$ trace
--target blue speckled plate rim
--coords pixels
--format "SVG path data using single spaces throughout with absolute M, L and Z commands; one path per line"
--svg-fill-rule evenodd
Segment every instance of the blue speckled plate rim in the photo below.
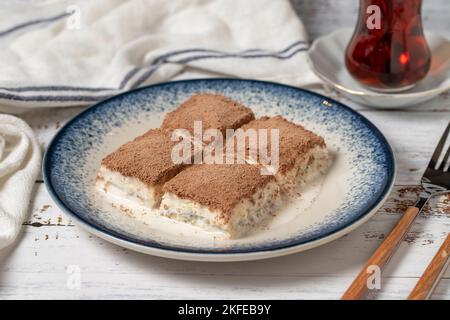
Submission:
M 98 235 L 104 235 L 119 244 L 123 242 L 127 244 L 131 244 L 134 249 L 141 248 L 137 251 L 146 252 L 146 249 L 157 249 L 155 250 L 166 252 L 214 256 L 231 256 L 235 255 L 282 251 L 289 248 L 305 246 L 310 243 L 318 242 L 327 238 L 331 238 L 334 234 L 344 235 L 343 231 L 347 229 L 353 230 L 351 226 L 356 225 L 360 225 L 362 221 L 368 219 L 368 215 L 374 214 L 373 210 L 380 206 L 386 199 L 393 187 L 396 169 L 394 154 L 390 145 L 387 140 L 377 127 L 364 116 L 347 106 L 333 99 L 306 89 L 268 81 L 248 79 L 230 78 L 201 78 L 197 79 L 190 79 L 160 83 L 139 88 L 119 94 L 97 103 L 76 115 L 63 126 L 55 135 L 48 146 L 44 155 L 42 169 L 44 182 L 49 193 L 54 202 L 66 213 L 73 217 L 74 219 Z M 292 239 L 291 241 L 279 243 L 262 247 L 258 246 L 247 248 L 230 249 L 219 251 L 213 251 L 202 248 L 195 249 L 163 244 L 153 241 L 151 242 L 128 237 L 120 233 L 105 227 L 100 224 L 95 224 L 87 221 L 71 210 L 58 196 L 50 181 L 51 171 L 51 165 L 50 156 L 54 148 L 64 131 L 75 121 L 94 109 L 99 107 L 123 96 L 136 93 L 151 88 L 162 87 L 178 83 L 185 83 L 206 82 L 223 81 L 240 81 L 276 86 L 292 90 L 298 90 L 310 95 L 312 95 L 328 101 L 348 111 L 354 115 L 366 125 L 379 140 L 387 152 L 386 154 L 387 164 L 387 179 L 383 189 L 379 194 L 378 198 L 359 215 L 355 219 L 350 221 L 338 228 L 323 233 L 307 240 Z M 329 241 L 324 241 L 323 244 Z

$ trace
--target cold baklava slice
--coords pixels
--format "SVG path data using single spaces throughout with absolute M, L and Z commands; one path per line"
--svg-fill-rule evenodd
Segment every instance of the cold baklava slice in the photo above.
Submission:
M 193 135 L 196 123 L 201 122 L 201 133 L 208 129 L 218 129 L 223 135 L 227 129 L 235 129 L 254 119 L 254 115 L 251 109 L 220 94 L 202 93 L 204 94 L 195 94 L 173 111 L 166 115 L 160 128 L 173 130 L 178 129 L 185 129 Z
M 172 132 L 160 129 L 151 129 L 146 133 L 123 145 L 115 151 L 104 158 L 101 162 L 101 166 L 98 172 L 96 182 L 98 188 L 109 196 L 113 203 L 117 201 L 122 204 L 139 205 L 150 208 L 155 208 L 159 206 L 162 194 L 162 188 L 164 184 L 182 170 L 186 165 L 182 163 L 176 165 L 172 159 L 172 150 L 176 142 L 171 139 Z
M 273 174 L 284 191 L 289 191 L 295 187 L 306 183 L 326 171 L 330 163 L 330 156 L 323 138 L 299 125 L 289 121 L 281 116 L 269 117 L 265 116 L 247 123 L 241 127 L 242 131 L 235 132 L 237 137 L 234 142 L 238 145 L 238 140 L 242 141 L 244 136 L 245 143 L 243 147 L 236 147 L 240 155 L 245 157 L 248 163 L 254 163 L 264 166 L 265 170 L 265 174 Z
M 160 209 L 161 214 L 175 220 L 181 221 L 210 231 L 216 231 L 229 238 L 236 238 L 244 235 L 256 227 L 262 225 L 275 213 L 280 201 L 280 189 L 274 177 L 261 175 L 258 166 L 245 164 L 202 164 L 190 166 L 166 183 L 163 189 L 164 193 Z

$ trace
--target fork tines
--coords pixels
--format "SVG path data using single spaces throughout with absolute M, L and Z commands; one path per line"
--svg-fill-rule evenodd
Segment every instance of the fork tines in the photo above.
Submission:
M 433 154 L 428 167 L 435 170 L 446 171 L 446 165 L 448 161 L 450 154 L 450 146 L 448 147 L 447 148 L 442 160 L 439 164 L 438 162 L 440 157 L 443 154 L 447 139 L 449 135 L 450 129 L 450 121 L 446 129 L 443 134 Z

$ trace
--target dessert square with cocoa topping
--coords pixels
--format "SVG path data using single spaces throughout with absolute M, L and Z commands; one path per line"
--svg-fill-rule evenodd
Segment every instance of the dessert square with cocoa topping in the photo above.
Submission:
M 158 206 L 162 195 L 162 187 L 164 183 L 173 177 L 184 168 L 185 164 L 175 164 L 171 156 L 172 149 L 176 142 L 171 140 L 171 132 L 166 130 L 158 129 L 151 129 L 146 133 L 123 145 L 115 151 L 104 158 L 101 162 L 101 166 L 97 175 L 97 186 L 106 193 L 150 208 Z
M 217 129 L 224 133 L 226 129 L 235 129 L 254 119 L 254 115 L 251 109 L 222 95 L 216 94 L 205 93 L 194 95 L 186 101 L 181 104 L 178 108 L 171 112 L 167 113 L 160 128 L 167 129 L 188 129 L 192 134 L 195 121 L 202 121 L 202 130 L 211 129 Z
M 248 163 L 257 163 L 267 167 L 269 172 L 272 171 L 283 189 L 287 190 L 299 184 L 310 180 L 327 169 L 330 159 L 324 139 L 316 134 L 306 129 L 302 126 L 289 121 L 281 116 L 269 117 L 265 116 L 252 121 L 242 126 L 242 132 L 235 132 L 236 141 L 244 139 L 245 143 L 244 147 L 239 149 L 243 151 L 243 155 L 247 160 Z M 262 129 L 266 129 L 266 135 L 261 135 Z M 258 147 L 262 147 L 262 154 Z M 253 131 L 252 135 L 249 131 Z
M 164 193 L 160 209 L 162 214 L 170 218 L 197 226 L 210 231 L 219 231 L 227 237 L 234 238 L 242 236 L 255 227 L 263 224 L 270 216 L 275 215 L 280 199 L 280 189 L 273 176 L 265 176 L 260 174 L 260 168 L 254 165 L 242 164 L 211 164 L 201 164 L 188 167 L 166 183 L 163 189 Z

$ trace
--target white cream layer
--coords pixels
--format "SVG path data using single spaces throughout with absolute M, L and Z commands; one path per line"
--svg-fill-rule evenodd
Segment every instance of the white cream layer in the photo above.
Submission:
M 121 204 L 128 202 L 134 203 L 144 207 L 151 208 L 158 207 L 161 197 L 160 187 L 153 187 L 148 185 L 133 177 L 127 177 L 115 171 L 113 171 L 102 165 L 98 171 L 96 185 L 98 189 L 110 197 L 113 203 L 118 202 Z
M 275 176 L 283 191 L 288 192 L 292 191 L 292 189 L 300 187 L 326 172 L 331 162 L 331 157 L 326 147 L 317 146 L 313 148 L 303 156 L 297 159 L 293 167 L 285 173 L 278 172 Z
M 209 231 L 220 231 L 230 238 L 235 238 L 243 235 L 259 225 L 264 224 L 268 217 L 276 214 L 276 210 L 280 203 L 280 190 L 277 182 L 271 182 L 257 191 L 252 197 L 243 199 L 232 209 L 229 219 L 222 219 L 222 213 L 217 210 L 213 210 L 194 201 L 186 199 L 182 199 L 171 193 L 164 193 L 160 208 L 160 213 L 169 218 L 196 226 Z

